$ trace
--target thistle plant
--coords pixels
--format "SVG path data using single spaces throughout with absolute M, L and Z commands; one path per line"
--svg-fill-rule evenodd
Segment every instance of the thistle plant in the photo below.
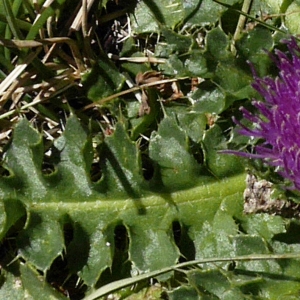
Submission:
M 252 138 L 263 139 L 262 144 L 255 145 L 255 153 L 235 152 L 236 154 L 250 158 L 256 158 L 261 159 L 271 166 L 274 166 L 276 171 L 284 178 L 289 180 L 292 184 L 291 189 L 300 189 L 300 134 L 299 130 L 300 120 L 300 100 L 299 96 L 300 90 L 300 49 L 294 37 L 283 42 L 287 44 L 289 54 L 275 49 L 275 54 L 272 58 L 280 71 L 278 75 L 275 79 L 268 77 L 260 78 L 251 65 L 255 80 L 252 86 L 261 94 L 265 101 L 254 100 L 252 103 L 261 115 L 253 114 L 243 107 L 241 108 L 244 118 L 254 124 L 253 128 L 249 128 L 235 120 L 242 128 L 239 132 L 244 135 Z
M 269 61 L 260 60 L 263 48 L 271 49 L 277 42 L 275 31 L 285 34 L 280 28 L 283 20 L 286 31 L 295 34 L 289 26 L 292 16 L 298 21 L 297 14 L 291 12 L 283 16 L 281 7 L 267 0 L 261 5 L 252 5 L 246 26 L 236 25 L 241 37 L 235 34 L 235 19 L 243 1 L 191 1 L 111 1 L 17 1 L 2 0 L 0 8 L 0 299 L 109 299 L 194 299 L 205 298 L 228 299 L 294 299 L 300 289 L 300 259 L 299 227 L 297 207 L 281 202 L 262 210 L 251 211 L 251 215 L 243 213 L 243 203 L 261 198 L 265 205 L 271 192 L 271 184 L 250 176 L 245 193 L 245 167 L 241 158 L 219 153 L 241 140 L 238 135 L 228 140 L 233 116 L 240 100 L 253 98 L 252 80 L 248 66 L 240 61 L 258 61 L 257 69 L 265 68 Z M 265 143 L 257 146 L 255 154 L 239 153 L 248 157 L 260 157 L 287 174 L 294 187 L 298 188 L 297 175 L 297 101 L 295 93 L 297 89 L 298 49 L 294 39 L 288 43 L 292 59 L 279 52 L 275 55 L 276 63 L 283 72 L 278 79 L 260 79 L 254 72 L 256 89 L 267 99 L 265 103 L 256 102 L 261 118 L 243 109 L 245 117 L 255 125 L 255 129 L 242 128 L 242 134 L 263 139 Z M 254 18 L 262 13 L 272 14 L 265 27 Z M 298 11 L 297 1 L 288 1 L 283 9 Z M 274 218 L 278 209 L 290 208 Z M 281 264 L 277 259 L 289 259 Z

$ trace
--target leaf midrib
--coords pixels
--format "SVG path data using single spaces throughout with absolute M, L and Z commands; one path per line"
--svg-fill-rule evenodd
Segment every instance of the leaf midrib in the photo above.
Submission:
M 79 196 L 75 201 L 72 199 L 66 199 L 65 196 L 63 201 L 58 199 L 52 199 L 46 200 L 44 199 L 30 203 L 26 203 L 28 207 L 32 208 L 36 211 L 37 210 L 53 209 L 57 210 L 62 209 L 90 210 L 91 209 L 100 210 L 107 209 L 122 210 L 135 208 L 137 203 L 141 202 L 144 207 L 166 206 L 166 203 L 172 203 L 175 205 L 186 203 L 196 202 L 209 199 L 223 199 L 229 196 L 231 196 L 237 193 L 242 193 L 245 187 L 245 174 L 241 172 L 241 174 L 227 178 L 211 183 L 193 187 L 189 189 L 177 191 L 172 193 L 150 193 L 137 199 L 127 198 L 111 198 L 113 197 L 105 198 L 104 195 L 101 199 L 98 195 L 93 195 L 88 198 L 83 197 L 81 202 Z

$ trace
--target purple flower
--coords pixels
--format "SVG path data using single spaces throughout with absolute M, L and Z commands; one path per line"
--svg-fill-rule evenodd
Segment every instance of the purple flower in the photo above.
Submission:
M 277 167 L 278 173 L 285 178 L 291 181 L 292 185 L 291 189 L 296 189 L 300 190 L 300 60 L 299 56 L 300 50 L 295 38 L 285 41 L 289 50 L 288 55 L 276 49 L 273 59 L 279 70 L 279 75 L 274 79 L 269 77 L 259 78 L 252 67 L 255 81 L 252 86 L 262 95 L 265 100 L 264 102 L 255 100 L 251 103 L 258 109 L 260 116 L 251 113 L 242 107 L 241 110 L 245 118 L 254 124 L 254 129 L 248 128 L 236 121 L 242 128 L 239 133 L 247 136 L 256 138 L 263 139 L 263 143 L 255 147 L 255 153 L 234 153 L 239 155 L 251 158 L 260 158 L 272 166 Z

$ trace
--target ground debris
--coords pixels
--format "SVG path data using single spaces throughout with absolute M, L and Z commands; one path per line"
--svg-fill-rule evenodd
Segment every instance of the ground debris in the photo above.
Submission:
M 300 218 L 300 204 L 291 201 L 275 199 L 272 199 L 273 185 L 272 183 L 266 180 L 258 180 L 256 176 L 252 174 L 248 174 L 246 180 L 246 188 L 243 195 L 244 199 L 244 214 L 250 214 L 267 213 L 273 215 L 279 215 L 286 218 Z

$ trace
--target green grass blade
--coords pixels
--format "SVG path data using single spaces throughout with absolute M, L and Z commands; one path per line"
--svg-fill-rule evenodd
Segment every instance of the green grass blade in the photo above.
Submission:
M 29 31 L 32 25 L 29 22 L 15 18 L 15 22 L 17 27 L 21 30 Z M 7 18 L 4 14 L 0 14 L 0 22 L 6 23 L 7 22 Z
M 18 11 L 21 1 L 14 1 L 14 7 L 12 8 L 8 0 L 4 0 L 3 2 L 4 6 L 4 10 L 6 15 L 6 19 L 9 27 L 15 38 L 19 39 L 23 39 L 23 36 L 19 28 L 15 17 L 14 12 L 15 11 Z
M 213 0 L 214 2 L 234 11 L 235 11 L 241 15 L 242 15 L 248 18 L 253 21 L 254 21 L 267 28 L 275 31 L 280 32 L 284 34 L 286 34 L 286 31 L 282 30 L 277 27 L 270 25 L 264 21 L 263 21 L 248 14 L 238 9 L 233 8 L 232 6 L 217 0 Z
M 249 261 L 268 260 L 291 259 L 300 259 L 300 253 L 286 253 L 288 254 L 272 255 L 251 255 L 234 257 L 218 258 L 212 258 L 196 260 L 182 263 L 169 267 L 143 274 L 133 277 L 116 281 L 106 285 L 100 288 L 90 295 L 84 298 L 84 300 L 94 300 L 120 289 L 124 288 L 142 281 L 148 279 L 176 270 L 186 267 L 188 267 L 210 263 L 228 262 L 237 261 Z
M 32 25 L 30 30 L 26 37 L 27 40 L 31 40 L 35 39 L 39 32 L 39 31 L 47 21 L 48 18 L 54 15 L 56 11 L 55 9 L 57 8 L 56 5 L 61 5 L 64 1 L 60 0 L 50 4 L 53 6 L 49 6 L 45 8 L 44 9 L 40 15 L 36 18 L 33 25 Z M 59 3 L 54 3 L 57 2 Z

